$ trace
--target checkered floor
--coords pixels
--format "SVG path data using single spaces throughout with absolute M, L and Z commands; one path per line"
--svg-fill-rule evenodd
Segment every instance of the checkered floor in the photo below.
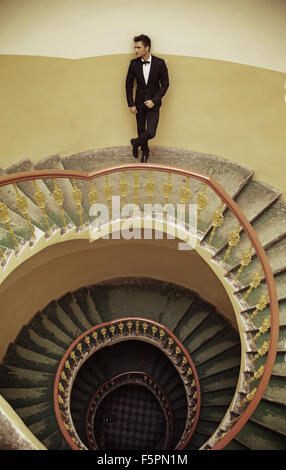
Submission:
M 100 405 L 95 417 L 96 428 L 95 432 L 96 440 L 100 449 L 109 450 L 156 450 L 164 448 L 164 439 L 166 432 L 166 423 L 163 412 L 157 400 L 151 392 L 143 386 L 137 385 L 124 385 L 107 396 Z

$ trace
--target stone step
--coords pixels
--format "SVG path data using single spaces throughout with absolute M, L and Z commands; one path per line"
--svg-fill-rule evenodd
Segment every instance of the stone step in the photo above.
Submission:
M 205 343 L 212 339 L 215 335 L 225 328 L 227 322 L 216 312 L 214 312 L 193 331 L 184 341 L 184 345 L 188 350 L 191 355 L 192 356 L 196 350 L 202 347 L 203 348 Z
M 235 201 L 242 210 L 248 221 L 252 222 L 257 218 L 275 201 L 280 197 L 281 193 L 273 188 L 254 180 L 251 180 L 244 186 L 235 199 Z M 220 251 L 228 242 L 229 234 L 236 228 L 238 223 L 237 220 L 229 209 L 227 209 L 224 214 L 224 221 L 221 227 L 217 228 L 211 245 Z
M 13 387 L 16 382 L 20 388 L 24 388 L 28 387 L 32 388 L 52 386 L 54 379 L 54 375 L 49 373 L 20 368 L 18 367 L 6 365 L 0 365 L 0 371 L 2 387 L 5 384 L 6 387 Z
M 214 306 L 208 303 L 199 297 L 198 296 L 189 309 L 174 330 L 174 334 L 177 336 L 180 341 L 184 342 L 188 336 L 194 332 L 199 326 L 203 322 L 212 314 L 215 310 Z
M 91 293 L 94 302 L 98 312 L 103 321 L 110 321 L 118 318 L 130 316 L 141 317 L 155 321 L 163 324 L 172 331 L 180 317 L 183 316 L 196 296 L 185 289 L 178 286 L 172 286 L 168 283 L 152 281 L 147 279 L 132 280 L 128 279 L 120 279 L 98 284 Z
M 212 358 L 200 365 L 197 365 L 196 368 L 201 380 L 205 377 L 213 376 L 216 374 L 228 369 L 233 368 L 240 365 L 241 358 L 240 351 L 240 345 L 235 347 L 221 353 Z M 192 355 L 193 360 L 197 360 L 196 359 L 195 355 Z
M 72 194 L 73 188 L 72 184 L 70 180 L 66 178 L 57 178 L 56 181 L 58 187 L 64 192 L 64 198 L 63 209 L 70 219 L 65 222 L 71 222 L 77 226 L 80 226 L 80 219 L 77 206 L 76 205 L 72 198 Z M 52 169 L 58 169 L 63 170 L 64 168 L 58 155 L 54 155 L 44 159 L 40 161 L 34 165 L 35 170 Z M 43 179 L 44 182 L 51 193 L 54 191 L 54 185 L 52 179 Z M 89 219 L 83 210 L 83 220 L 84 222 Z
M 57 300 L 57 302 L 64 311 L 66 312 L 73 322 L 80 329 L 82 333 L 87 330 L 91 327 L 91 325 L 88 321 L 84 313 L 73 297 L 71 293 L 68 293 Z
M 266 429 L 258 424 L 252 421 L 248 421 L 248 422 L 237 435 L 236 440 L 240 443 L 247 446 L 251 449 L 256 450 L 285 450 L 285 437 L 277 433 L 271 432 L 266 432 Z
M 232 388 L 232 389 L 236 387 L 239 371 L 239 367 L 235 367 L 230 369 L 226 371 L 225 370 L 212 376 L 208 376 L 204 378 L 200 379 L 201 393 L 221 390 L 224 394 L 225 389 Z
M 37 422 L 43 418 L 44 418 L 55 415 L 54 414 L 53 402 L 45 402 L 43 403 L 42 403 L 15 409 L 17 413 L 25 423 L 28 426 Z
M 60 329 L 67 335 L 68 335 L 71 340 L 71 342 L 81 335 L 82 331 L 72 320 L 69 316 L 60 306 L 56 301 L 52 301 L 42 311 L 45 316 Z
M 62 357 L 65 352 L 65 348 L 61 347 L 48 339 L 42 337 L 35 332 L 28 326 L 24 326 L 21 330 L 19 334 L 16 339 L 16 343 L 33 351 L 60 361 Z
M 58 361 L 54 359 L 49 357 L 30 350 L 19 345 L 15 343 L 11 343 L 6 353 L 5 358 L 5 364 L 8 364 L 12 366 L 20 367 L 24 369 L 28 369 L 45 372 L 51 373 L 55 373 L 57 369 L 58 365 Z
M 10 404 L 13 408 L 17 408 L 30 407 L 39 404 L 49 402 L 53 400 L 53 389 L 50 387 L 29 387 L 27 388 L 23 387 L 11 388 L 7 388 L 5 383 L 3 384 L 1 380 L 0 388 L 0 392 Z
M 258 423 L 265 427 L 271 431 L 277 432 L 285 436 L 285 444 L 286 442 L 286 425 L 285 427 L 286 419 L 286 410 L 285 406 L 270 402 L 262 399 L 258 406 L 254 412 L 251 417 L 251 421 Z
M 10 209 L 9 214 L 11 225 L 14 231 L 25 239 L 29 240 L 31 237 L 31 231 L 28 223 L 25 217 L 17 206 L 17 195 L 13 185 L 8 185 L 0 187 L 0 201 L 4 203 Z M 19 187 L 18 190 L 19 196 L 24 197 L 27 203 L 28 209 L 28 215 L 31 222 L 34 226 L 39 228 L 40 230 L 45 231 L 46 227 L 41 209 L 28 197 L 26 197 Z M 0 169 L 0 176 L 6 176 L 6 172 Z
M 226 352 L 226 353 L 234 348 L 240 347 L 237 334 L 231 326 L 227 326 L 205 344 L 203 349 L 201 348 L 196 351 L 192 356 L 196 363 L 196 367 L 198 367 L 206 361 L 210 360 L 214 357 L 221 353 Z M 232 352 L 235 353 L 235 351 Z
M 63 223 L 59 208 L 55 201 L 52 193 L 41 179 L 37 179 L 36 182 L 37 190 L 38 190 L 44 193 L 45 203 L 45 211 L 47 215 L 50 226 L 55 224 L 62 229 Z M 29 159 L 25 159 L 15 164 L 5 170 L 8 175 L 9 174 L 26 171 L 31 171 L 35 170 L 33 163 Z M 35 199 L 34 195 L 36 190 L 32 181 L 28 181 L 21 183 L 16 183 L 21 190 L 29 199 L 35 203 Z M 44 221 L 44 228 L 46 225 Z M 42 216 L 43 219 L 43 213 Z

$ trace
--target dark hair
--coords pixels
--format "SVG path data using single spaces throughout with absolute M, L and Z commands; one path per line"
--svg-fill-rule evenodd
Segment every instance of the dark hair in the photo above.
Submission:
M 146 35 L 142 34 L 138 36 L 135 36 L 133 40 L 134 42 L 138 42 L 141 41 L 143 43 L 144 47 L 149 47 L 149 51 L 151 48 L 151 39 Z

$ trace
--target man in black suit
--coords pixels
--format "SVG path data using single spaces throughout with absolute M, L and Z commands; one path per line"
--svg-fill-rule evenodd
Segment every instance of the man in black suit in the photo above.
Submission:
M 136 115 L 138 137 L 130 140 L 133 148 L 133 156 L 138 159 L 138 149 L 141 145 L 142 153 L 142 157 L 141 162 L 148 162 L 149 154 L 148 140 L 155 137 L 159 119 L 159 112 L 162 102 L 162 98 L 165 94 L 169 86 L 168 70 L 163 59 L 154 56 L 150 54 L 151 45 L 151 41 L 149 37 L 144 35 L 134 37 L 136 59 L 131 60 L 126 79 L 126 93 L 128 105 L 132 114 Z M 135 99 L 133 97 L 133 89 L 135 79 L 137 84 Z

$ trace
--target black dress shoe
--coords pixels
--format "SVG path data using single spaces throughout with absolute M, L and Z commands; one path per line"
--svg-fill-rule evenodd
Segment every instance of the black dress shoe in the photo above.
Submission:
M 134 158 L 138 158 L 138 144 L 137 146 L 134 140 L 136 139 L 131 139 L 132 151 Z

